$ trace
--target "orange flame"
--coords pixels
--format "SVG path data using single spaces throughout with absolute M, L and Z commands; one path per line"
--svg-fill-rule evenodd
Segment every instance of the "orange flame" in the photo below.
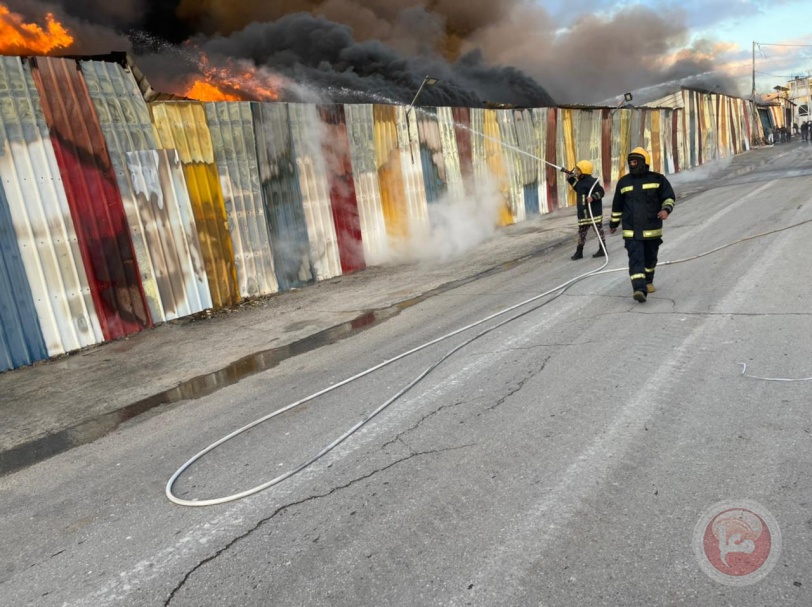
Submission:
M 0 54 L 7 55 L 47 54 L 57 49 L 65 49 L 73 44 L 74 38 L 64 26 L 57 21 L 51 13 L 45 14 L 46 25 L 45 29 L 34 23 L 26 23 L 23 16 L 12 12 L 4 5 L 0 3 Z
M 280 91 L 283 87 L 283 81 L 279 76 L 245 62 L 236 62 L 229 59 L 223 67 L 213 66 L 207 56 L 203 54 L 199 63 L 199 68 L 204 78 L 195 80 L 187 88 L 183 96 L 201 101 L 238 101 L 242 100 L 265 101 L 275 101 L 279 99 Z

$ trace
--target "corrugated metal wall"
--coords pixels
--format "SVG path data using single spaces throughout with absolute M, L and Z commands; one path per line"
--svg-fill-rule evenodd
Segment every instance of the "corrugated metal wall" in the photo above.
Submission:
M 127 152 L 157 148 L 157 141 L 153 130 L 147 105 L 129 71 L 119 64 L 93 61 L 81 61 L 80 65 L 89 94 L 93 102 L 108 150 L 127 218 L 132 243 L 141 277 L 142 284 L 152 320 L 157 323 L 167 320 L 162 299 L 172 293 L 161 292 L 159 285 L 164 285 L 166 271 L 160 250 L 150 250 L 145 237 L 146 226 L 140 222 L 126 159 Z
M 246 102 L 232 103 L 205 103 L 206 116 L 212 140 L 213 152 L 219 176 L 232 244 L 240 296 L 247 297 L 275 293 L 280 289 L 275 275 L 269 235 L 269 228 L 262 200 L 253 119 L 250 104 Z
M 0 89 L 2 96 L 0 107 L 0 173 L 14 231 L 48 355 L 53 356 L 94 344 L 104 340 L 98 321 L 58 166 L 29 66 L 16 57 L 0 57 Z
M 93 105 L 77 62 L 73 60 L 42 57 L 32 61 L 32 74 L 40 95 L 40 99 L 67 195 L 99 320 L 106 340 L 127 336 L 152 325 L 129 232 L 127 220 L 104 138 Z
M 427 204 L 437 203 L 448 191 L 448 185 L 438 116 L 436 108 L 423 108 L 417 112 L 417 125 L 419 140 L 420 159 L 424 180 L 424 186 Z
M 300 183 L 299 168 L 295 155 L 287 104 L 252 103 L 260 181 L 271 233 L 271 242 L 277 279 L 280 289 L 285 290 L 296 288 L 315 281 L 316 273 L 311 257 L 311 251 Z
M 30 287 L 25 272 L 4 188 L 0 182 L 0 372 L 45 359 L 48 355 L 37 316 Z
M 212 299 L 190 198 L 188 192 L 182 166 L 176 150 L 146 150 L 127 153 L 126 158 L 128 177 L 139 225 L 143 226 L 145 243 L 152 254 L 157 270 L 155 277 L 165 320 L 171 320 L 197 313 L 212 307 Z
M 387 233 L 392 244 L 397 246 L 409 237 L 409 220 L 401 156 L 398 144 L 398 128 L 396 120 L 396 106 L 373 105 L 372 109 L 377 172 L 380 186 L 381 202 Z
M 213 305 L 217 308 L 235 304 L 240 298 L 232 243 L 220 180 L 215 161 L 211 136 L 206 120 L 204 104 L 196 102 L 156 102 L 149 106 L 159 143 L 163 148 L 177 149 L 184 171 L 204 259 Z
M 343 273 L 361 270 L 366 267 L 356 192 L 344 106 L 324 106 L 319 108 L 320 116 L 326 132 L 322 142 L 322 146 L 330 189 L 330 201 L 340 257 L 341 269 Z
M 387 258 L 388 248 L 388 238 L 377 163 L 376 141 L 373 114 L 373 106 L 369 104 L 345 106 L 349 144 L 349 150 L 352 166 L 353 179 L 358 203 L 358 211 L 365 262 L 370 265 L 379 264 Z
M 583 157 L 592 161 L 607 190 L 625 173 L 628 150 L 640 144 L 650 150 L 653 169 L 669 173 L 744 151 L 763 131 L 749 101 L 684 89 L 675 96 L 673 109 L 541 108 L 530 110 L 427 108 L 407 112 L 405 107 L 361 105 L 329 106 L 271 103 L 144 102 L 130 68 L 113 62 L 39 58 L 31 63 L 0 57 L 0 333 L 0 371 L 130 333 L 151 324 L 237 303 L 241 298 L 293 288 L 387 260 L 404 247 L 419 246 L 417 237 L 431 230 L 429 206 L 496 195 L 501 211 L 498 223 L 504 225 L 571 204 L 571 190 L 550 162 L 570 167 Z
M 329 192 L 328 172 L 323 153 L 323 143 L 326 131 L 320 119 L 318 111 L 314 105 L 298 104 L 288 104 L 288 114 L 291 128 L 292 148 L 297 165 L 304 212 L 310 246 L 310 258 L 318 281 L 341 275 L 340 256 L 331 207 Z

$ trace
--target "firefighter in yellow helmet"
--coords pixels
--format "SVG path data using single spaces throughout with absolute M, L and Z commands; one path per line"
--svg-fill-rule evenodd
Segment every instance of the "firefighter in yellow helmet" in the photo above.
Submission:
M 610 223 L 610 233 L 614 234 L 618 226 L 622 223 L 623 236 L 628 254 L 630 276 L 633 289 L 633 298 L 640 303 L 645 303 L 648 294 L 655 291 L 653 283 L 659 248 L 662 243 L 663 223 L 670 215 L 674 208 L 675 196 L 672 186 L 664 175 L 650 170 L 650 161 L 648 151 L 638 146 L 628 156 L 629 173 L 620 178 L 616 185 Z
M 603 228 L 602 207 L 602 201 L 605 193 L 597 178 L 593 177 L 593 164 L 587 160 L 580 160 L 572 171 L 565 171 L 569 174 L 567 181 L 576 193 L 577 200 L 578 235 L 576 252 L 570 259 L 577 260 L 583 258 L 583 251 L 587 234 L 592 229 L 592 221 L 587 205 L 589 205 L 601 239 L 605 244 L 605 237 Z M 601 257 L 605 256 L 603 247 L 599 245 L 598 250 L 592 257 Z

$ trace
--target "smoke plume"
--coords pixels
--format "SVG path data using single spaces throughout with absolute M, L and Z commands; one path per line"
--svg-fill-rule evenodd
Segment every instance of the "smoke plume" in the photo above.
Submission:
M 173 0 L 0 0 L 34 21 L 50 10 L 76 33 L 78 53 L 105 53 L 115 49 L 134 52 L 152 82 L 167 92 L 181 93 L 196 72 L 194 61 L 185 60 L 203 50 L 213 63 L 242 59 L 316 89 L 335 102 L 387 101 L 409 103 L 426 74 L 441 79 L 437 86 L 424 90 L 420 104 L 481 106 L 484 101 L 525 106 L 576 103 L 588 104 L 662 84 L 691 86 L 739 95 L 735 82 L 714 69 L 732 51 L 708 40 L 690 41 L 683 14 L 633 5 L 609 13 L 585 14 L 563 20 L 528 0 Z M 167 54 L 168 44 L 181 51 Z

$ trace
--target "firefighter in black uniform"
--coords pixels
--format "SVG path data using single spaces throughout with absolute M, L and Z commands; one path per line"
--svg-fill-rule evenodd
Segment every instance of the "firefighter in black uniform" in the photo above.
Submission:
M 630 276 L 633 288 L 633 298 L 640 303 L 645 303 L 648 294 L 655 291 L 653 280 L 656 267 L 659 247 L 662 243 L 663 221 L 667 219 L 672 211 L 675 203 L 675 195 L 671 185 L 664 175 L 650 170 L 649 152 L 638 146 L 628 156 L 629 173 L 618 180 L 613 201 L 610 225 L 610 233 L 614 234 L 621 221 L 625 246 L 628 252 Z
M 567 181 L 576 193 L 577 201 L 578 236 L 576 253 L 570 259 L 577 260 L 583 258 L 583 250 L 588 232 L 592 227 L 592 222 L 587 204 L 591 207 L 592 216 L 598 229 L 599 236 L 605 247 L 605 237 L 603 228 L 602 207 L 602 201 L 605 193 L 597 178 L 593 177 L 593 164 L 587 160 L 580 160 L 572 171 L 561 170 L 568 173 Z M 592 257 L 604 257 L 604 248 L 599 245 L 598 250 Z

